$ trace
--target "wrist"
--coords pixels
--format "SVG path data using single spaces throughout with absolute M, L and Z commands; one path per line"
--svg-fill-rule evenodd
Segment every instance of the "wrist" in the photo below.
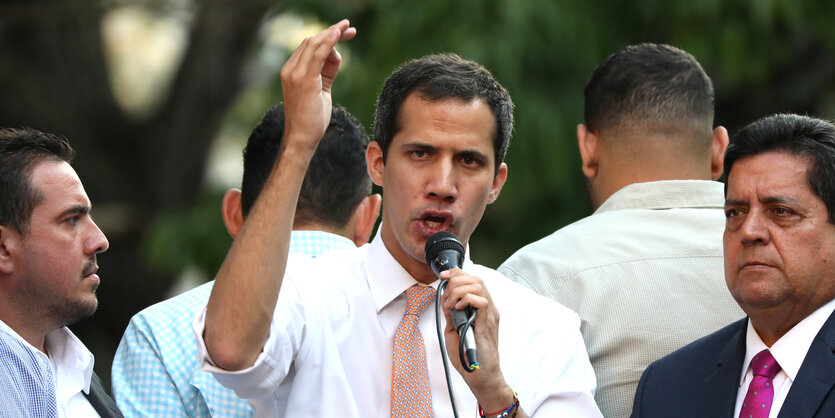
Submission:
M 478 411 L 480 418 L 506 418 L 504 417 L 516 418 L 521 407 L 516 393 L 512 390 L 513 397 L 511 402 L 501 409 L 492 410 L 485 408 L 479 403 L 479 409 Z
M 517 399 L 516 394 L 511 387 L 506 385 L 498 391 L 486 394 L 477 398 L 480 407 L 485 413 L 489 413 L 485 416 L 491 417 L 495 416 L 508 409 L 511 405 L 515 403 Z M 495 411 L 499 411 L 495 414 L 488 414 Z

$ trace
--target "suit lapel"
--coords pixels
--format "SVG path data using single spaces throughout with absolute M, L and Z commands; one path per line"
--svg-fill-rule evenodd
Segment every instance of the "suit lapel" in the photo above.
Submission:
M 703 416 L 710 417 L 732 417 L 735 407 L 742 367 L 745 355 L 745 335 L 747 328 L 747 317 L 737 322 L 738 329 L 728 341 L 724 347 L 713 370 L 707 376 L 704 380 L 705 394 Z
M 786 399 L 778 417 L 813 417 L 835 383 L 835 311 L 827 320 L 813 341 L 799 371 L 796 379 L 792 384 Z
M 85 394 L 89 402 L 101 417 L 112 417 L 117 418 L 123 416 L 112 398 L 107 394 L 99 377 L 93 372 L 91 379 L 89 394 Z

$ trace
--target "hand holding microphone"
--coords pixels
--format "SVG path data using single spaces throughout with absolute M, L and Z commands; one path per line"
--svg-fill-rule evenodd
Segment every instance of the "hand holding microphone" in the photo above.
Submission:
M 425 248 L 425 256 L 427 262 L 435 273 L 440 277 L 441 272 L 455 268 L 462 268 L 464 258 L 464 247 L 454 234 L 446 231 L 441 231 L 432 235 L 427 241 Z M 468 306 L 464 310 L 450 309 L 452 320 L 460 339 L 459 348 L 460 362 L 469 373 L 479 369 L 473 325 L 478 310 Z M 439 293 L 445 288 L 448 280 L 441 278 L 441 283 L 438 288 Z

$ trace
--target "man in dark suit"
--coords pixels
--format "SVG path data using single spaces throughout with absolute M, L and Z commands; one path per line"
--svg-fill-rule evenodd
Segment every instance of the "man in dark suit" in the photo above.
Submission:
M 90 216 L 91 204 L 78 176 L 70 165 L 74 152 L 65 138 L 28 129 L 0 129 L 0 405 L 0 416 L 29 417 L 86 416 L 122 417 L 120 412 L 93 371 L 93 356 L 66 326 L 93 313 L 98 303 L 95 292 L 100 282 L 95 256 L 108 249 L 108 241 Z
M 725 275 L 729 291 L 748 316 L 657 361 L 646 369 L 639 384 L 633 407 L 633 417 L 695 416 L 702 417 L 835 417 L 835 319 L 832 314 L 835 309 L 835 124 L 804 116 L 782 114 L 764 118 L 744 128 L 727 148 L 724 164 L 726 179 L 726 228 L 724 234 Z M 710 315 L 708 311 L 693 315 Z

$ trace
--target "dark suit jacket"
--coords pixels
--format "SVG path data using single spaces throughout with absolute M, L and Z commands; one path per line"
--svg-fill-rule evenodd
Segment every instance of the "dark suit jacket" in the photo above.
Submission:
M 85 394 L 88 400 L 101 417 L 108 418 L 123 418 L 123 416 L 112 398 L 107 393 L 99 377 L 94 372 L 92 375 L 89 394 Z
M 632 417 L 733 417 L 745 353 L 747 322 L 745 318 L 688 345 L 653 363 L 644 371 L 638 386 L 633 406 Z M 827 320 L 813 341 L 780 412 L 779 417 L 835 417 L 835 329 L 835 312 Z

